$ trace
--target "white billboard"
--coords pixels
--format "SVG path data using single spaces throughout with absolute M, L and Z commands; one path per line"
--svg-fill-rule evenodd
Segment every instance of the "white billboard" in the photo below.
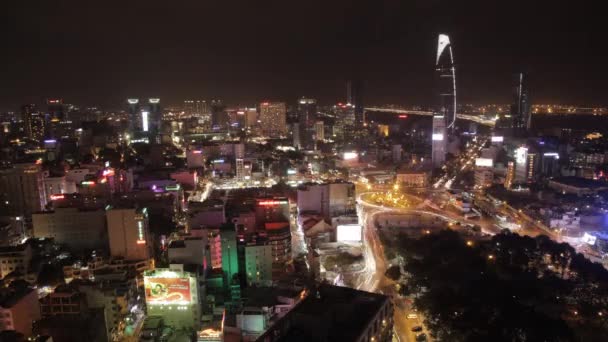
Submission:
M 528 148 L 523 146 L 516 149 L 515 152 L 516 163 L 519 164 L 525 164 L 527 157 Z
M 141 112 L 142 118 L 142 129 L 145 133 L 146 132 L 149 130 L 149 125 L 148 118 L 149 112 L 147 111 L 143 111 Z
M 593 235 L 586 232 L 585 232 L 581 239 L 581 241 L 590 245 L 595 245 L 597 238 L 597 237 Z
M 362 242 L 362 226 L 357 224 L 346 224 L 344 225 L 337 225 L 337 242 Z
M 356 152 L 344 152 L 343 155 L 343 159 L 346 160 L 354 160 L 358 158 L 358 153 Z
M 490 158 L 476 158 L 475 163 L 476 166 L 479 167 L 493 167 L 493 160 Z
M 492 136 L 491 138 L 491 142 L 502 142 L 504 141 L 504 137 L 502 136 Z
M 440 141 L 444 140 L 444 135 L 441 133 L 433 133 L 432 136 L 432 140 L 435 141 Z

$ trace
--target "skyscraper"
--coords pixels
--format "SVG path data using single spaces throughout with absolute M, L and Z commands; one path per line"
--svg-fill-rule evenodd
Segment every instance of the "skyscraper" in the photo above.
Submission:
M 363 128 L 365 121 L 364 113 L 363 92 L 363 85 L 361 80 L 358 79 L 351 83 L 351 89 L 352 105 L 354 106 L 355 126 L 356 130 Z
M 317 113 L 317 102 L 315 99 L 305 98 L 298 99 L 297 114 L 297 125 L 294 125 L 294 130 L 297 126 L 300 148 L 309 149 L 313 148 L 314 125 L 316 121 Z
M 38 141 L 42 141 L 44 136 L 44 132 L 45 122 L 44 115 L 37 110 L 36 105 L 32 104 L 22 105 L 21 111 L 24 124 L 25 135 L 30 139 Z
M 113 208 L 106 211 L 106 216 L 110 249 L 111 257 L 121 257 L 128 261 L 133 261 L 146 260 L 150 258 L 150 239 L 148 227 L 148 219 L 147 208 L 140 209 L 128 208 Z
M 456 88 L 455 67 L 452 47 L 449 36 L 445 34 L 440 34 L 438 38 L 438 42 L 436 60 L 436 85 L 439 98 L 437 114 L 443 116 L 445 121 L 445 128 L 448 133 L 452 133 L 455 127 L 457 105 L 456 98 Z
M 286 123 L 286 107 L 285 103 L 281 102 L 264 102 L 260 104 L 260 118 L 262 130 L 264 134 L 269 137 L 279 137 L 285 135 L 287 130 Z
M 149 98 L 146 104 L 141 103 L 139 99 L 133 98 L 127 99 L 130 123 L 129 121 L 129 129 L 132 135 L 132 140 L 138 140 L 143 139 L 151 143 L 160 143 L 160 138 L 161 128 L 162 112 L 159 98 Z
M 442 166 L 445 162 L 446 148 L 446 122 L 444 117 L 440 115 L 433 116 L 432 139 L 432 163 L 434 168 L 438 168 Z
M 43 173 L 40 165 L 36 164 L 17 164 L 13 165 L 9 165 L 0 169 L 0 198 L 8 208 L 8 212 L 17 216 L 26 216 L 28 219 L 32 213 L 41 211 L 46 203 L 46 198 L 45 189 L 43 183 Z
M 516 135 L 524 135 L 530 128 L 531 123 L 530 102 L 527 81 L 527 76 L 523 73 L 517 73 L 514 79 L 515 83 L 513 89 L 514 101 L 511 107 L 511 111 L 512 127 Z
M 226 111 L 226 107 L 221 100 L 211 100 L 211 126 L 213 130 L 227 130 L 229 121 L 228 115 Z

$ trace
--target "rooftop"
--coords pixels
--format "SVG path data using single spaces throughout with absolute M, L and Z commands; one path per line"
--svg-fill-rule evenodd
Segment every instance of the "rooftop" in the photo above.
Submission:
M 281 337 L 279 341 L 355 341 L 363 332 L 371 320 L 375 317 L 377 313 L 389 299 L 384 295 L 366 292 L 344 287 L 321 284 L 318 288 L 318 296 L 313 291 L 283 318 L 290 321 L 289 329 L 285 335 Z M 272 328 L 266 333 L 273 333 Z M 258 340 L 262 340 L 261 336 Z

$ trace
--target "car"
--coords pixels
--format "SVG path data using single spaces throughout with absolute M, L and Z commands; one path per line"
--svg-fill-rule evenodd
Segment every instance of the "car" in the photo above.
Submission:
M 414 313 L 411 313 L 407 315 L 407 318 L 410 319 L 417 319 L 418 317 L 418 315 Z
M 410 330 L 413 332 L 420 332 L 424 329 L 420 326 L 415 326 Z
M 416 341 L 423 342 L 423 341 L 427 341 L 427 337 L 425 333 L 420 333 L 416 335 Z

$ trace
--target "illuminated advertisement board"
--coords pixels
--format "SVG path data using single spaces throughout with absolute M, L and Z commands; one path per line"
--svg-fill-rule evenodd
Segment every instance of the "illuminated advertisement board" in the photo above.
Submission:
M 343 157 L 344 160 L 353 160 L 358 158 L 358 153 L 356 152 L 344 152 Z
M 502 142 L 504 141 L 504 137 L 502 136 L 492 136 L 491 138 L 491 142 Z
M 337 225 L 337 242 L 360 242 L 362 239 L 362 229 L 361 225 L 355 224 L 349 224 L 345 225 Z
M 595 245 L 596 241 L 597 241 L 597 237 L 593 235 L 586 232 L 585 232 L 581 239 L 581 241 L 590 245 Z
M 191 303 L 190 280 L 186 277 L 176 277 L 172 278 L 168 277 L 162 278 L 158 277 L 144 277 L 144 282 L 146 301 L 148 305 L 162 304 L 165 305 L 178 304 L 182 305 Z
M 524 164 L 526 161 L 527 156 L 528 148 L 522 146 L 515 150 L 515 157 L 517 164 Z
M 481 167 L 493 167 L 493 160 L 489 158 L 476 158 L 475 163 L 476 166 Z
M 435 141 L 440 141 L 444 140 L 444 135 L 441 133 L 433 133 L 432 136 L 432 140 Z
M 142 129 L 145 133 L 146 132 L 149 130 L 149 125 L 148 118 L 149 112 L 145 111 L 143 111 L 141 112 L 142 118 Z

